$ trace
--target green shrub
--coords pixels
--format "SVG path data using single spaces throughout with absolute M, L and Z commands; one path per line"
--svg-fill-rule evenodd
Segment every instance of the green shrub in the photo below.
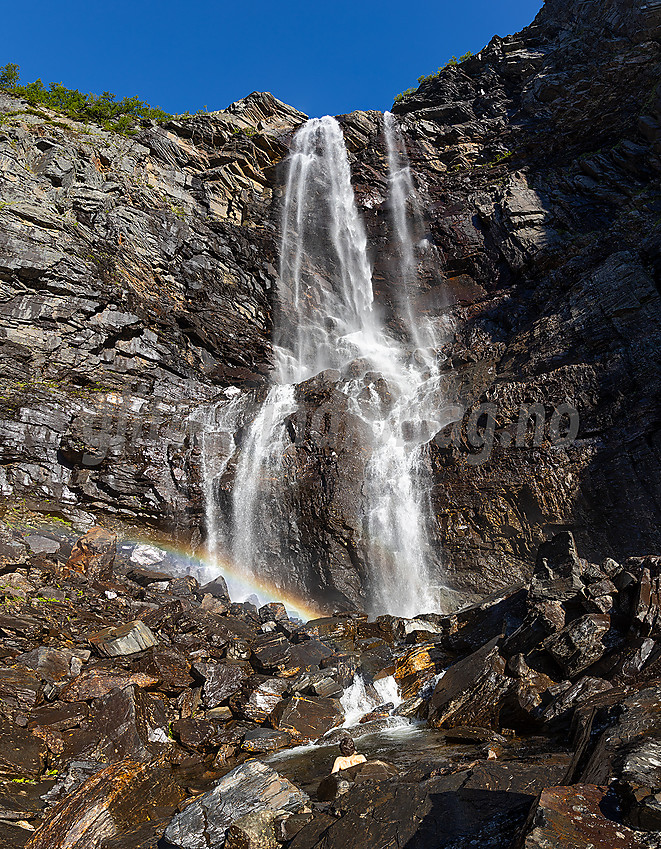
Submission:
M 470 58 L 474 55 L 471 51 L 469 51 L 458 58 L 456 56 L 452 56 L 445 65 L 441 67 L 435 72 L 431 74 L 418 77 L 418 83 L 419 85 L 439 78 L 442 71 L 450 67 L 454 67 L 459 65 Z M 406 91 L 395 97 L 395 101 L 398 102 L 416 89 L 407 89 Z
M 20 83 L 20 67 L 12 62 L 0 68 L 0 87 L 9 93 L 23 98 L 33 106 L 42 106 L 64 114 L 75 120 L 86 122 L 91 121 L 98 124 L 106 129 L 126 135 L 132 135 L 135 131 L 135 124 L 141 119 L 168 120 L 171 116 L 159 107 L 153 107 L 135 97 L 117 100 L 115 95 L 107 91 L 98 96 L 91 93 L 85 94 L 75 89 L 69 89 L 60 83 L 51 83 L 47 89 L 41 79 L 25 84 Z

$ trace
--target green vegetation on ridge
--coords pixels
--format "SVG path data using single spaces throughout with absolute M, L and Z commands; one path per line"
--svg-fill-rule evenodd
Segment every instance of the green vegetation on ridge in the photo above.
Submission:
M 69 89 L 60 83 L 50 83 L 47 89 L 40 78 L 31 83 L 22 84 L 20 80 L 20 69 L 17 64 L 9 63 L 0 68 L 0 89 L 14 96 L 23 98 L 32 106 L 42 106 L 61 113 L 75 120 L 96 123 L 105 129 L 125 135 L 134 135 L 136 123 L 141 119 L 166 120 L 172 116 L 158 107 L 153 107 L 135 97 L 117 100 L 115 95 L 107 91 L 98 96 L 91 93 L 85 94 L 76 89 Z
M 458 58 L 456 56 L 452 56 L 444 66 L 439 67 L 437 71 L 431 74 L 418 77 L 418 84 L 421 85 L 429 81 L 439 78 L 442 71 L 450 67 L 454 67 L 459 65 L 470 58 L 474 55 L 470 50 Z M 399 94 L 394 98 L 395 102 L 399 102 L 417 90 L 416 87 L 412 87 Z

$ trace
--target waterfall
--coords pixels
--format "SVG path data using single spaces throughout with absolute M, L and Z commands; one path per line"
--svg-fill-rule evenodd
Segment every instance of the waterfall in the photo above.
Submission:
M 348 156 L 340 124 L 331 117 L 309 120 L 295 135 L 289 160 L 283 209 L 278 305 L 275 319 L 273 384 L 257 414 L 241 435 L 232 496 L 231 554 L 236 565 L 247 575 L 254 575 L 261 558 L 270 558 L 269 568 L 278 569 L 284 587 L 290 569 L 295 568 L 286 545 L 287 534 L 296 531 L 297 516 L 289 516 L 289 528 L 273 527 L 274 508 L 294 479 L 287 476 L 288 417 L 297 410 L 296 386 L 328 368 L 345 374 L 336 387 L 346 395 L 349 410 L 367 424 L 369 458 L 363 488 L 363 546 L 369 571 L 368 606 L 371 612 L 409 616 L 439 608 L 439 594 L 430 587 L 427 495 L 429 486 L 424 447 L 443 424 L 437 349 L 440 341 L 416 313 L 411 294 L 416 282 L 416 250 L 410 218 L 418 213 L 405 146 L 393 117 L 386 113 L 384 126 L 389 168 L 389 205 L 398 263 L 401 304 L 408 341 L 401 341 L 383 325 L 375 308 L 366 233 L 355 202 Z
M 390 676 L 377 680 L 371 685 L 367 685 L 360 673 L 355 675 L 353 683 L 344 692 L 340 700 L 345 716 L 343 727 L 348 728 L 356 726 L 361 718 L 378 706 L 393 703 L 393 709 L 400 705 L 402 701 L 395 678 Z

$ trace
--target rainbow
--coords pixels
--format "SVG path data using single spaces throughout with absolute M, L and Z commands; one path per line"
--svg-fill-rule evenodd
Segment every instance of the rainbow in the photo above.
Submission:
M 278 601 L 284 604 L 289 614 L 306 621 L 323 616 L 323 611 L 308 600 L 287 591 L 261 577 L 248 576 L 240 569 L 227 559 L 213 554 L 206 549 L 202 551 L 175 544 L 171 539 L 164 540 L 140 536 L 136 537 L 122 536 L 120 544 L 136 544 L 151 545 L 171 554 L 181 566 L 175 570 L 178 575 L 190 574 L 203 584 L 221 575 L 227 583 L 231 599 L 235 601 L 243 601 L 253 594 L 257 596 L 261 604 Z

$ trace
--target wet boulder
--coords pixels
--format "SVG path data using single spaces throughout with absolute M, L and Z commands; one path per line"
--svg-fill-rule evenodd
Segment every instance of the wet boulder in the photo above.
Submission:
M 387 643 L 383 641 L 372 641 L 370 647 L 360 652 L 360 670 L 364 677 L 366 676 L 368 680 L 373 680 L 376 676 L 390 675 L 394 674 L 395 668 L 395 662 L 391 646 Z
M 284 811 L 296 813 L 308 803 L 309 797 L 271 768 L 256 760 L 250 760 L 234 769 L 222 778 L 213 789 L 192 802 L 172 820 L 165 832 L 163 844 L 168 849 L 215 849 L 222 846 L 232 825 L 250 813 L 261 811 Z
M 420 781 L 376 780 L 353 785 L 350 792 L 341 794 L 332 804 L 332 811 L 337 815 L 333 820 L 317 813 L 311 822 L 302 828 L 291 844 L 291 849 L 327 849 L 332 846 L 347 849 L 394 846 L 445 849 L 468 846 L 479 846 L 500 849 L 511 845 L 512 840 L 523 825 L 536 796 L 544 787 L 558 782 L 566 769 L 566 759 L 555 762 L 528 763 L 517 761 L 500 762 L 484 761 L 470 768 Z
M 137 653 L 153 647 L 158 644 L 158 640 L 149 627 L 142 620 L 136 620 L 119 626 L 107 628 L 88 637 L 89 642 L 96 647 L 101 655 L 109 657 L 125 656 Z
M 588 614 L 573 621 L 563 628 L 560 632 L 549 637 L 542 643 L 545 649 L 568 677 L 573 677 L 589 667 L 603 656 L 606 651 L 605 638 L 611 628 L 611 620 L 609 616 L 604 614 Z
M 259 724 L 266 722 L 289 690 L 289 685 L 286 679 L 273 678 L 254 674 L 244 681 L 239 691 L 230 698 L 230 707 L 236 715 Z
M 392 764 L 378 759 L 368 761 L 326 776 L 320 783 L 317 792 L 317 799 L 322 802 L 333 801 L 344 793 L 349 792 L 354 785 L 370 782 L 386 781 L 398 776 L 398 769 Z
M 661 685 L 656 684 L 622 697 L 622 692 L 615 689 L 601 693 L 601 704 L 594 698 L 586 703 L 578 717 L 584 721 L 576 723 L 578 743 L 574 762 L 579 768 L 573 777 L 576 781 L 603 786 L 613 781 L 625 821 L 635 829 L 656 831 L 661 829 L 658 795 L 661 799 Z
M 282 674 L 288 670 L 292 646 L 287 638 L 279 632 L 271 632 L 257 636 L 252 646 L 253 657 L 256 668 L 267 674 L 272 673 Z
M 197 594 L 200 598 L 205 595 L 209 595 L 216 599 L 229 601 L 230 597 L 226 582 L 223 577 L 219 575 L 213 580 L 203 585 L 197 590 Z
M 194 663 L 193 670 L 203 681 L 202 697 L 207 708 L 212 709 L 220 706 L 241 689 L 242 684 L 250 677 L 252 670 L 248 664 L 242 663 Z
M 111 578 L 114 564 L 117 538 L 115 534 L 98 527 L 94 527 L 74 544 L 71 554 L 66 564 L 67 570 L 86 576 L 91 580 L 107 580 Z
M 355 673 L 360 665 L 360 658 L 358 654 L 353 652 L 336 652 L 320 660 L 319 665 L 321 669 L 334 669 L 333 676 L 340 686 L 344 689 L 348 688 L 353 682 Z
M 290 699 L 281 701 L 276 707 L 271 717 L 272 724 L 277 728 L 290 734 L 293 740 L 298 744 L 314 741 L 330 730 L 342 724 L 344 715 L 338 700 L 295 696 Z
M 560 601 L 542 601 L 535 604 L 519 627 L 501 642 L 501 651 L 504 656 L 508 657 L 518 654 L 526 655 L 541 644 L 548 637 L 559 632 L 566 626 L 566 612 Z
M 263 728 L 255 728 L 246 732 L 242 742 L 242 750 L 256 754 L 273 752 L 291 745 L 291 737 L 288 733 L 276 730 Z
M 441 620 L 446 637 L 444 644 L 456 652 L 473 652 L 489 641 L 502 634 L 509 635 L 520 626 L 525 616 L 527 592 L 520 583 L 492 594 L 477 603 L 465 607 Z
M 575 708 L 579 706 L 597 694 L 610 690 L 614 686 L 609 682 L 600 678 L 586 676 L 573 683 L 565 682 L 549 689 L 549 693 L 553 700 L 543 711 L 543 718 L 546 723 L 552 723 L 556 725 L 563 722 L 568 723 Z
M 513 679 L 506 676 L 506 663 L 499 653 L 496 638 L 477 651 L 450 667 L 436 685 L 428 706 L 428 719 L 431 726 L 437 728 L 449 728 L 454 725 L 483 727 L 497 729 L 501 727 L 500 715 L 505 698 L 513 688 Z
M 407 699 L 417 695 L 425 684 L 431 681 L 447 662 L 447 656 L 443 651 L 432 644 L 414 646 L 397 660 L 394 676 L 399 686 L 402 698 Z

